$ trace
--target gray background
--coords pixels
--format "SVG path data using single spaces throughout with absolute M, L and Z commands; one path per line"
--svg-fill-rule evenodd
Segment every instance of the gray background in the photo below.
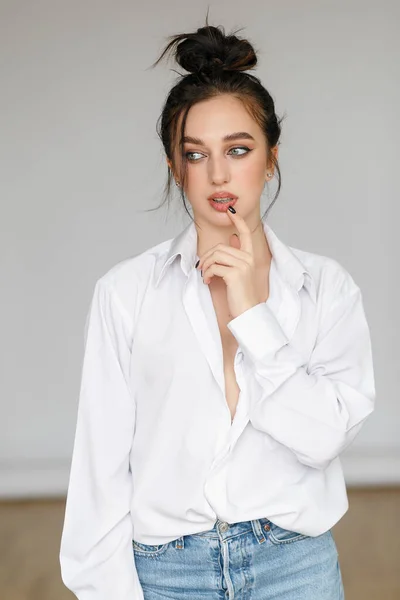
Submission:
M 259 66 L 255 72 L 273 96 L 279 116 L 285 115 L 280 151 L 283 188 L 268 220 L 286 244 L 335 258 L 349 270 L 362 291 L 373 344 L 377 397 L 376 410 L 343 458 L 346 479 L 351 484 L 400 482 L 399 385 L 398 189 L 400 89 L 397 70 L 399 65 L 399 2 L 350 0 L 330 2 L 306 1 L 196 2 L 150 0 L 143 4 L 125 1 L 0 1 L 0 120 L 1 260 L 0 497 L 57 495 L 66 492 L 74 435 L 83 351 L 83 327 L 95 281 L 116 263 L 178 233 L 189 221 L 176 196 L 171 211 L 141 212 L 159 204 L 167 170 L 155 125 L 165 98 L 176 77 L 173 62 L 147 69 L 158 56 L 169 35 L 202 27 L 208 5 L 210 24 L 224 26 L 227 33 L 240 27 L 259 53 Z

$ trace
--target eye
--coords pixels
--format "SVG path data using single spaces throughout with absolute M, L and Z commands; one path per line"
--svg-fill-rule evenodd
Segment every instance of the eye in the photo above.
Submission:
M 199 154 L 201 153 L 195 152 L 187 152 L 185 155 L 188 160 L 192 162 L 197 162 L 198 159 L 194 159 L 190 157 L 190 155 Z
M 240 154 L 233 154 L 233 156 L 241 157 L 245 155 L 250 152 L 251 152 L 251 149 L 245 146 L 241 146 L 243 147 L 236 147 L 232 148 L 229 152 L 231 152 L 235 150 L 241 150 L 245 151 L 244 153 Z M 191 162 L 198 162 L 199 159 L 192 158 L 191 155 L 197 155 L 195 154 L 201 155 L 201 153 L 197 152 L 187 152 L 185 155 L 187 159 Z
M 234 150 L 245 150 L 245 153 L 241 154 L 239 154 L 235 155 L 239 157 L 244 155 L 251 151 L 248 147 L 242 146 L 244 147 L 236 147 L 231 149 L 231 151 Z

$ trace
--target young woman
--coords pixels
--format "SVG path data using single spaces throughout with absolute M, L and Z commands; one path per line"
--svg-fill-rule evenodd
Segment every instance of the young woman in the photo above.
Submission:
M 174 36 L 159 59 L 173 47 L 178 64 L 187 71 L 169 93 L 162 112 L 160 133 L 168 165 L 168 192 L 173 177 L 195 218 L 180 234 L 114 266 L 96 282 L 85 331 L 86 341 L 76 430 L 60 556 L 63 583 L 81 600 L 243 599 L 262 600 L 338 600 L 344 598 L 338 554 L 331 530 L 349 507 L 339 455 L 351 443 L 374 407 L 375 393 L 370 337 L 359 286 L 336 260 L 285 245 L 260 214 L 260 199 L 265 185 L 277 174 L 279 188 L 278 147 L 281 129 L 270 94 L 249 70 L 258 62 L 251 43 L 207 24 L 195 32 Z

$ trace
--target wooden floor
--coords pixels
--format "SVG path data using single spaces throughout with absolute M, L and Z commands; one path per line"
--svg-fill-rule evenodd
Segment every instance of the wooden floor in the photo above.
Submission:
M 398 528 L 400 523 L 400 488 L 348 489 L 350 509 L 333 530 L 338 549 L 346 596 L 346 600 L 400 600 L 400 537 Z M 61 581 L 59 567 L 59 546 L 65 506 L 65 500 L 50 501 L 0 502 L 0 600 L 71 600 L 76 597 L 64 587 Z

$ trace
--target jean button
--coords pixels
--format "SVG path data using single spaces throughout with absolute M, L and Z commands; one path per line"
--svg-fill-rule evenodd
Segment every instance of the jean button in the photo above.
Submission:
M 222 522 L 220 525 L 220 530 L 223 532 L 227 531 L 229 527 L 229 524 L 225 522 Z

